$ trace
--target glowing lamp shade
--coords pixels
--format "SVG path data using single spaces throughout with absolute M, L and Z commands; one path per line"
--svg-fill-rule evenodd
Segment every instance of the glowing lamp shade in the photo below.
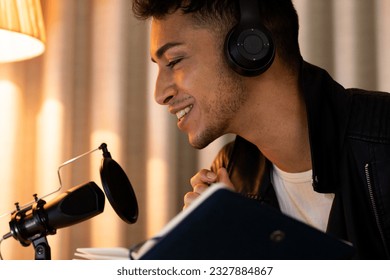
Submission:
M 0 63 L 10 62 L 23 60 L 35 57 L 43 53 L 45 49 L 45 33 L 41 5 L 40 0 L 0 0 Z

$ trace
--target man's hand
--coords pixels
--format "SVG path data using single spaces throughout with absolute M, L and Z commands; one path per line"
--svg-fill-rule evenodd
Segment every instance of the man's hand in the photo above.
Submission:
M 216 174 L 210 170 L 204 169 L 201 170 L 191 178 L 190 182 L 193 189 L 193 191 L 185 194 L 184 199 L 184 205 L 183 209 L 187 208 L 192 202 L 212 184 L 218 182 L 222 183 L 232 189 L 235 189 L 231 181 L 225 168 L 220 168 Z

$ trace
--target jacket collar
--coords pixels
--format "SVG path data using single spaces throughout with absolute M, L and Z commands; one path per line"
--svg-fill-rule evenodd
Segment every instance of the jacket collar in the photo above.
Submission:
M 324 193 L 333 192 L 338 188 L 338 184 L 340 159 L 340 153 L 343 143 L 344 136 L 346 131 L 348 111 L 346 105 L 348 100 L 345 89 L 331 78 L 329 74 L 324 70 L 308 63 L 302 60 L 300 74 L 300 83 L 306 105 L 308 120 L 309 137 L 312 161 L 313 179 L 313 186 L 315 191 Z

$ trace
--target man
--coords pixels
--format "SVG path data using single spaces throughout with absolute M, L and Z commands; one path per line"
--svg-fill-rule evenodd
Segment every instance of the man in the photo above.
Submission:
M 291 0 L 230 1 L 226 0 L 147 1 L 134 0 L 133 7 L 136 16 L 143 19 L 152 18 L 150 54 L 159 69 L 155 92 L 155 100 L 177 116 L 179 129 L 188 134 L 189 143 L 199 150 L 226 133 L 237 134 L 236 140 L 222 149 L 213 164 L 211 170 L 202 170 L 191 179 L 193 190 L 184 197 L 185 208 L 212 183 L 221 182 L 248 196 L 278 208 L 284 213 L 352 243 L 356 250 L 356 258 L 371 259 L 390 258 L 390 95 L 386 93 L 372 92 L 356 89 L 345 89 L 331 78 L 325 71 L 306 62 L 301 57 L 298 44 L 298 18 Z

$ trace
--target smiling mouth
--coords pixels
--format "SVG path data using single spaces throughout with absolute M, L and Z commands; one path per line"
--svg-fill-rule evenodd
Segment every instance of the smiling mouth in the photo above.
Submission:
M 179 121 L 186 115 L 190 112 L 193 107 L 193 105 L 189 105 L 189 106 L 181 110 L 176 113 L 177 118 Z

